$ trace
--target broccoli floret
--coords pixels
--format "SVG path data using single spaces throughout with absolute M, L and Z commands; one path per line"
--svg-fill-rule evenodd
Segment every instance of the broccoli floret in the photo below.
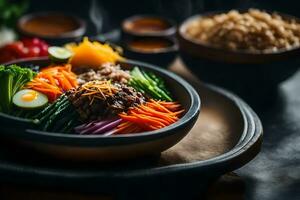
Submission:
M 5 66 L 1 65 L 0 68 L 0 111 L 2 112 L 9 113 L 11 108 L 11 104 L 13 95 L 18 91 L 28 82 L 33 79 L 36 74 L 35 72 L 28 68 L 23 68 L 16 65 Z

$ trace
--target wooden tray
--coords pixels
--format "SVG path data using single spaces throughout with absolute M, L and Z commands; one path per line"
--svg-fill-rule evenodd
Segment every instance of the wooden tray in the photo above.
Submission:
M 97 193 L 114 193 L 123 197 L 140 198 L 142 194 L 150 199 L 153 194 L 159 193 L 162 199 L 173 197 L 187 197 L 187 193 L 191 196 L 200 190 L 206 188 L 209 183 L 223 174 L 236 169 L 247 163 L 259 152 L 262 138 L 262 126 L 258 117 L 243 101 L 231 93 L 217 87 L 201 83 L 196 79 L 181 65 L 176 64 L 171 69 L 191 82 L 200 94 L 202 101 L 202 110 L 196 124 L 190 133 L 178 144 L 161 154 L 160 157 L 146 158 L 119 165 L 104 166 L 100 163 L 81 164 L 77 163 L 67 163 L 47 158 L 34 152 L 29 153 L 33 156 L 28 157 L 28 150 L 2 144 L 0 151 L 0 181 L 44 187 L 51 187 Z

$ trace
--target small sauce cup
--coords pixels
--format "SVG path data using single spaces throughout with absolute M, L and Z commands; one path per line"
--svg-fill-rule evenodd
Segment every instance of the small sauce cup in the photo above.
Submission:
M 128 37 L 131 36 L 165 36 L 163 37 L 170 36 L 174 36 L 176 32 L 176 24 L 170 19 L 158 16 L 150 15 L 136 15 L 126 19 L 123 21 L 121 26 L 123 35 Z
M 154 37 L 147 36 L 143 37 L 137 37 L 125 40 L 123 45 L 125 49 L 125 55 L 126 57 L 144 61 L 150 63 L 160 66 L 164 68 L 167 68 L 171 62 L 175 59 L 178 49 L 178 47 L 177 43 L 174 39 L 166 37 Z
M 70 15 L 58 12 L 42 12 L 38 13 L 34 13 L 25 15 L 20 18 L 17 24 L 17 28 L 22 36 L 42 38 L 51 44 L 61 44 L 73 41 L 83 36 L 86 30 L 86 23 L 81 19 L 72 15 Z

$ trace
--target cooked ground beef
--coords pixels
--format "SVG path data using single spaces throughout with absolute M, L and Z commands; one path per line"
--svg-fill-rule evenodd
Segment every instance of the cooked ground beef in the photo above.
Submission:
M 127 83 L 130 78 L 130 74 L 129 71 L 124 70 L 123 71 L 119 65 L 115 65 L 110 63 L 108 63 L 101 66 L 103 67 L 97 70 L 91 69 L 78 75 L 78 82 L 79 84 L 83 84 L 90 81 L 95 80 L 112 80 L 113 82 L 124 83 L 124 84 Z
M 70 100 L 75 107 L 80 116 L 82 122 L 86 122 L 94 120 L 99 120 L 107 117 L 114 116 L 121 112 L 126 112 L 129 108 L 146 102 L 145 97 L 141 93 L 136 91 L 134 88 L 127 86 L 123 84 L 113 84 L 114 87 L 117 88 L 116 92 L 112 95 L 105 97 L 105 99 L 95 98 L 91 101 L 91 96 L 83 95 L 90 91 L 82 90 L 82 86 L 76 89 L 70 90 L 67 94 Z

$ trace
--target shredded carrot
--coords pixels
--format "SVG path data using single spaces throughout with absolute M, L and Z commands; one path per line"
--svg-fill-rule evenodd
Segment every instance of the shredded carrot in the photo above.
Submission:
M 96 81 L 91 81 L 84 84 L 75 91 L 76 94 L 79 93 L 83 96 L 88 96 L 91 101 L 94 101 L 95 97 L 97 99 L 104 100 L 108 97 L 109 97 L 117 93 L 119 90 L 116 86 L 112 85 L 110 81 L 100 81 L 94 80 Z
M 119 114 L 123 121 L 116 129 L 115 134 L 135 133 L 145 131 L 149 131 L 159 129 L 168 126 L 173 123 L 176 122 L 184 111 L 181 107 L 179 103 L 175 102 L 156 101 L 152 99 L 150 101 L 143 105 L 138 106 L 130 109 L 127 113 L 123 113 Z M 170 107 L 171 109 L 167 109 Z
M 30 88 L 41 92 L 48 96 L 50 102 L 52 102 L 56 100 L 62 93 L 78 86 L 77 82 L 76 75 L 71 71 L 72 67 L 69 63 L 64 65 L 60 65 L 56 66 L 51 65 L 41 70 L 35 78 L 24 87 L 29 88 Z

